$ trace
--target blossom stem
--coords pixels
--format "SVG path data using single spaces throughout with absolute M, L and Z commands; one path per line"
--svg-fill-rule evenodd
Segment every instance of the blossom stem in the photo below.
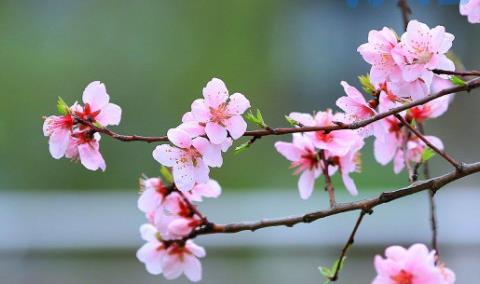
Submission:
M 410 16 L 412 13 L 412 11 L 409 5 L 407 0 L 399 0 L 397 4 L 401 11 L 402 15 L 404 30 L 408 29 L 407 28 L 407 26 L 410 20 Z
M 462 164 L 457 161 L 445 152 L 445 151 L 441 150 L 434 145 L 427 139 L 416 129 L 407 122 L 401 115 L 397 114 L 393 115 L 405 126 L 429 147 L 438 154 L 455 167 L 458 171 L 462 171 L 463 166 L 462 165 Z
M 342 266 L 342 264 L 350 247 L 354 244 L 354 239 L 356 234 L 365 214 L 369 214 L 373 213 L 373 211 L 369 211 L 361 210 L 358 218 L 357 219 L 353 229 L 347 241 L 342 250 L 335 269 L 333 276 L 329 278 L 332 281 L 336 281 L 338 278 L 338 276 Z
M 334 191 L 334 187 L 328 170 L 329 164 L 325 156 L 325 154 L 323 150 L 321 150 L 320 153 L 320 158 L 323 164 L 323 165 L 322 169 L 325 182 L 325 189 L 328 193 L 329 197 L 330 208 L 334 208 L 336 205 L 335 195 Z

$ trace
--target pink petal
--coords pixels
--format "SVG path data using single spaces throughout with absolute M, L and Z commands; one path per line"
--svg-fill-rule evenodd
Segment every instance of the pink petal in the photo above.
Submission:
M 182 156 L 182 150 L 178 148 L 165 144 L 163 144 L 156 147 L 152 154 L 154 159 L 160 163 L 161 164 L 167 167 L 173 167 L 176 163 Z
M 78 151 L 81 163 L 88 169 L 94 171 L 98 169 L 105 171 L 106 165 L 104 160 L 100 152 L 99 153 L 99 148 L 98 141 L 92 141 L 89 143 L 85 143 L 78 145 Z
M 154 189 L 147 189 L 143 191 L 143 192 L 140 196 L 137 202 L 137 207 L 138 205 L 139 210 L 145 213 L 148 213 L 157 209 L 158 206 L 161 201 L 161 195 Z
M 189 225 L 191 220 L 184 218 L 178 218 L 170 223 L 168 226 L 168 229 L 171 234 L 179 237 L 183 237 L 188 235 L 192 230 L 192 229 Z
M 206 125 L 205 130 L 206 133 L 211 142 L 215 144 L 220 144 L 224 142 L 226 140 L 227 136 L 227 132 L 226 128 L 216 123 L 212 122 L 208 122 Z
M 108 103 L 104 108 L 102 108 L 100 113 L 96 118 L 96 119 L 100 124 L 104 126 L 113 125 L 118 125 L 120 122 L 121 118 L 122 110 L 118 105 L 112 103 Z
M 174 181 L 176 186 L 180 191 L 185 192 L 191 190 L 195 184 L 195 168 L 190 160 L 186 162 L 177 164 L 173 166 L 173 168 L 172 172 Z
M 58 159 L 59 159 L 64 156 L 69 146 L 71 140 L 70 135 L 70 131 L 67 129 L 55 129 L 57 130 L 53 131 L 49 139 L 49 151 L 53 158 Z
M 218 108 L 221 104 L 225 103 L 228 97 L 228 91 L 223 81 L 219 79 L 215 78 L 212 79 L 212 80 L 207 83 L 206 87 L 203 88 L 203 95 L 208 106 L 214 108 Z
M 163 259 L 162 265 L 163 269 L 163 274 L 166 279 L 170 280 L 178 278 L 182 273 L 183 271 L 183 264 L 177 255 L 173 254 L 173 255 L 169 254 L 167 249 L 167 253 Z
M 239 93 L 234 93 L 234 94 L 230 96 L 227 108 L 228 113 L 232 115 L 240 115 L 244 113 L 249 107 L 250 109 L 250 103 L 248 99 L 243 95 Z
M 208 182 L 209 178 L 209 169 L 208 167 L 202 159 L 197 159 L 197 163 L 195 168 L 194 169 L 195 182 L 200 183 L 204 183 Z M 191 186 L 190 190 L 192 188 Z
M 109 101 L 109 95 L 107 94 L 105 85 L 99 81 L 95 81 L 91 83 L 85 88 L 85 89 L 83 93 L 82 99 L 85 104 L 89 104 L 92 109 L 92 110 L 96 111 L 101 109 L 107 105 Z
M 294 144 L 285 142 L 276 142 L 275 145 L 276 150 L 287 159 L 292 162 L 300 160 L 303 153 L 303 151 L 298 147 Z
M 385 139 L 376 138 L 374 142 L 374 154 L 375 158 L 381 165 L 385 165 L 387 164 L 392 160 L 395 155 L 398 145 L 396 144 L 398 142 L 387 137 L 383 138 Z
M 310 197 L 312 193 L 314 188 L 315 176 L 314 172 L 310 170 L 305 170 L 301 175 L 298 182 L 298 186 L 300 195 L 301 198 L 305 200 L 309 198 Z
M 354 196 L 358 195 L 357 187 L 356 186 L 353 180 L 348 174 L 349 173 L 342 173 L 342 179 L 345 186 L 348 191 Z
M 167 135 L 168 139 L 176 146 L 182 148 L 190 148 L 192 141 L 191 137 L 189 133 L 181 129 L 177 128 L 173 128 L 168 130 Z
M 143 240 L 150 242 L 158 242 L 156 235 L 157 234 L 157 230 L 153 225 L 149 224 L 143 224 L 140 228 L 140 233 Z
M 205 123 L 209 121 L 211 116 L 209 108 L 206 104 L 205 100 L 201 99 L 197 99 L 195 100 L 194 100 L 191 106 L 192 111 L 191 113 L 193 117 L 196 121 L 203 122 Z
M 315 125 L 315 121 L 311 114 L 304 113 L 293 112 L 289 114 L 289 118 L 290 118 L 299 123 L 305 126 L 311 126 Z
M 206 256 L 206 252 L 204 248 L 196 244 L 191 240 L 188 240 L 186 243 L 186 248 L 190 250 L 196 257 L 204 257 Z
M 201 280 L 202 278 L 202 269 L 200 261 L 195 257 L 190 255 L 186 255 L 184 258 L 184 272 L 186 276 L 189 280 L 193 282 L 197 282 Z
M 146 243 L 137 251 L 136 255 L 139 260 L 145 264 L 148 272 L 153 275 L 158 275 L 162 273 L 162 264 L 165 253 L 164 251 L 157 251 L 158 245 L 151 243 Z
M 217 198 L 221 193 L 221 188 L 218 182 L 214 180 L 210 179 L 207 183 L 201 184 L 197 184 L 192 190 L 193 193 L 196 194 L 209 198 Z
M 236 115 L 231 117 L 225 122 L 226 128 L 227 128 L 230 135 L 233 139 L 237 139 L 241 137 L 245 132 L 247 128 L 247 124 L 244 120 L 242 116 L 238 115 Z

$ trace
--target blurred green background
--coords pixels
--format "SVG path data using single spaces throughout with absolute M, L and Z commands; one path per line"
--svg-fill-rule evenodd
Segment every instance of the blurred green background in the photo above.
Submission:
M 150 156 L 155 145 L 121 143 L 106 137 L 102 140 L 101 149 L 107 162 L 107 173 L 91 172 L 65 159 L 56 162 L 48 155 L 47 140 L 41 133 L 42 116 L 55 113 L 56 97 L 61 96 L 69 103 L 80 100 L 84 87 L 95 79 L 105 83 L 112 100 L 123 108 L 122 124 L 114 130 L 128 134 L 161 135 L 178 124 L 182 114 L 188 110 L 192 101 L 200 96 L 202 88 L 213 76 L 223 79 L 231 92 L 240 92 L 248 96 L 253 107 L 261 109 L 268 123 L 274 126 L 286 126 L 283 116 L 291 111 L 309 112 L 335 107 L 334 102 L 343 92 L 339 84 L 342 79 L 357 85 L 356 76 L 368 72 L 369 67 L 356 52 L 356 48 L 367 40 L 368 30 L 389 26 L 401 31 L 401 16 L 393 0 L 376 7 L 363 3 L 356 8 L 348 8 L 345 1 L 58 1 L 1 1 L 0 6 L 0 58 L 1 66 L 0 85 L 2 90 L 0 106 L 0 186 L 2 190 L 130 189 L 136 187 L 139 174 L 157 175 L 159 166 Z M 240 155 L 226 153 L 224 166 L 211 174 L 226 188 L 234 189 L 295 187 L 297 178 L 292 176 L 287 163 L 272 147 L 275 140 L 290 140 L 290 136 L 263 139 L 247 152 Z M 413 0 L 414 16 L 430 25 L 445 24 L 448 30 L 456 35 L 454 50 L 463 58 L 468 58 L 467 66 L 473 68 L 480 62 L 473 52 L 478 49 L 479 28 L 468 24 L 457 12 L 457 6 L 421 5 Z M 444 137 L 448 150 L 464 152 L 475 144 L 462 146 L 464 151 L 458 150 L 457 135 L 454 128 L 471 120 L 460 108 L 472 108 L 471 100 L 459 97 L 452 108 L 456 109 L 428 126 L 432 133 Z M 393 175 L 391 166 L 381 167 L 374 162 L 370 147 L 365 147 L 363 173 L 355 177 L 361 189 L 401 185 L 406 177 Z
M 164 283 L 163 278 L 148 275 L 133 255 L 141 243 L 136 228 L 145 220 L 135 207 L 138 179 L 141 174 L 158 175 L 159 164 L 150 156 L 156 144 L 123 143 L 104 137 L 101 142 L 101 150 L 107 163 L 107 172 L 91 172 L 65 159 L 57 161 L 49 156 L 47 139 L 42 134 L 42 116 L 55 114 L 57 97 L 61 95 L 69 104 L 79 100 L 86 85 L 95 79 L 105 82 L 112 101 L 123 108 L 122 124 L 113 130 L 126 134 L 164 135 L 169 128 L 178 125 L 182 115 L 212 77 L 222 78 L 231 92 L 241 92 L 249 98 L 253 107 L 261 109 L 270 126 L 287 126 L 284 115 L 292 111 L 310 112 L 335 107 L 335 99 L 344 94 L 339 81 L 345 80 L 358 87 L 357 76 L 370 70 L 355 49 L 367 40 L 368 31 L 388 26 L 402 31 L 401 15 L 393 0 L 375 6 L 363 1 L 354 9 L 341 0 L 303 1 L 273 0 L 198 0 L 194 1 L 44 0 L 0 0 L 0 224 L 0 283 Z M 206 283 L 321 283 L 316 266 L 329 264 L 335 259 L 354 220 L 353 214 L 346 214 L 294 229 L 279 228 L 232 236 L 210 236 L 198 240 L 206 246 L 210 256 L 204 260 Z M 306 202 L 299 199 L 296 192 L 297 177 L 293 177 L 287 161 L 274 151 L 273 143 L 278 140 L 291 140 L 289 136 L 263 138 L 242 154 L 225 153 L 223 168 L 212 170 L 212 177 L 220 182 L 225 193 L 220 200 L 210 200 L 201 207 L 215 221 L 228 222 L 294 214 L 327 206 L 321 180 L 313 197 Z M 416 196 L 379 209 L 366 223 L 340 283 L 367 283 L 373 276 L 372 257 L 393 243 L 429 242 L 427 196 Z M 446 261 L 466 284 L 466 279 L 478 279 L 478 228 L 464 216 L 478 216 L 477 198 L 470 189 L 459 195 L 449 190 L 439 202 L 441 242 Z M 449 153 L 460 160 L 471 162 L 479 159 L 480 119 L 478 91 L 456 97 L 448 113 L 426 125 L 428 133 L 442 138 Z M 411 1 L 413 17 L 432 26 L 443 25 L 456 36 L 453 49 L 469 69 L 479 69 L 480 25 L 471 25 L 459 14 L 457 5 L 440 5 L 434 1 Z M 354 176 L 362 198 L 408 183 L 406 174 L 394 175 L 391 164 L 383 168 L 373 160 L 370 137 L 363 152 L 363 172 Z M 437 157 L 432 160 L 432 173 L 438 175 L 450 169 L 448 164 Z M 478 185 L 479 176 L 456 182 L 456 187 Z M 343 188 L 337 177 L 335 187 Z M 339 200 L 350 198 L 342 193 Z M 176 283 L 186 283 L 184 277 Z

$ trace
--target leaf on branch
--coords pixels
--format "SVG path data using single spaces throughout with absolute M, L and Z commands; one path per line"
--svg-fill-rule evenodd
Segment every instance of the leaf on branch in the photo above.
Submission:
M 250 141 L 246 141 L 248 142 L 243 143 L 235 148 L 234 151 L 235 154 L 239 154 L 247 150 L 250 146 Z
M 58 97 L 57 104 L 57 112 L 62 115 L 65 115 L 69 113 L 70 111 L 69 107 L 68 106 L 64 100 L 60 97 Z
M 258 108 L 255 115 L 250 111 L 246 114 L 245 118 L 249 121 L 253 123 L 262 128 L 266 128 L 267 126 L 259 109 Z
M 168 183 L 173 183 L 173 177 L 170 171 L 167 167 L 162 166 L 160 169 L 160 172 L 165 181 L 170 182 Z
M 414 127 L 416 126 L 416 120 L 414 119 L 412 119 L 410 123 L 411 126 Z
M 320 272 L 326 279 L 327 280 L 323 283 L 326 284 L 327 284 L 331 282 L 331 280 L 330 279 L 334 277 L 335 273 L 336 270 L 341 271 L 342 268 L 346 259 L 346 257 L 343 257 L 341 261 L 338 259 L 334 262 L 331 268 L 324 267 L 320 266 L 319 268 Z
M 290 125 L 294 127 L 298 126 L 298 122 L 295 120 L 286 115 L 285 114 L 285 118 Z
M 369 75 L 368 74 L 366 75 L 362 75 L 358 76 L 358 79 L 363 89 L 366 93 L 374 93 L 376 90 L 372 83 L 371 83 Z
M 463 80 L 459 77 L 455 75 L 451 77 L 450 80 L 454 85 L 459 86 L 463 86 L 465 85 L 465 81 Z
M 422 153 L 422 161 L 425 162 L 432 158 L 434 155 L 435 157 L 435 153 L 431 148 L 427 147 L 427 149 L 426 147 Z

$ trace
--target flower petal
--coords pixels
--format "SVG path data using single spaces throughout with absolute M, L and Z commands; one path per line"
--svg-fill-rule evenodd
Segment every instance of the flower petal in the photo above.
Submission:
M 110 99 L 108 94 L 107 94 L 105 85 L 99 81 L 94 81 L 89 84 L 85 89 L 83 93 L 82 99 L 85 104 L 89 104 L 91 108 L 95 111 L 100 110 L 108 104 Z

